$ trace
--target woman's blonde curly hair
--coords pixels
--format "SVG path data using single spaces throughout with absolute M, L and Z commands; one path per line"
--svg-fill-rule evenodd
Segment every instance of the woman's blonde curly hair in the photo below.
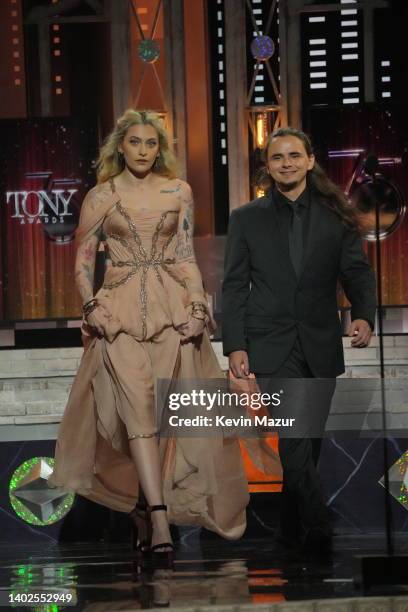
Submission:
M 129 108 L 117 121 L 114 129 L 109 135 L 100 150 L 99 157 L 95 164 L 97 172 L 97 182 L 102 183 L 121 173 L 125 167 L 124 157 L 118 153 L 118 146 L 123 140 L 129 128 L 135 125 L 150 125 L 157 131 L 159 142 L 159 154 L 152 171 L 158 174 L 172 178 L 176 177 L 177 162 L 174 153 L 170 150 L 168 136 L 163 124 L 161 117 L 156 113 L 148 110 L 138 111 Z

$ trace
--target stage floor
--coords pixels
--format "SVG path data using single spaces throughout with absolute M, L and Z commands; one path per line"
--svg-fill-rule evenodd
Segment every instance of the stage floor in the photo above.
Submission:
M 350 611 L 363 610 L 367 611 L 408 610 L 408 585 L 390 586 L 377 585 L 366 592 L 356 581 L 356 555 L 382 553 L 383 540 L 379 541 L 374 537 L 335 537 L 335 553 L 330 558 L 318 559 L 294 557 L 276 551 L 272 541 L 265 539 L 243 539 L 237 542 L 227 542 L 217 538 L 203 539 L 197 530 L 189 529 L 181 532 L 173 569 L 156 569 L 140 566 L 133 557 L 129 546 L 97 543 L 83 544 L 51 544 L 47 547 L 35 545 L 0 545 L 0 586 L 3 606 L 9 594 L 52 592 L 72 595 L 71 605 L 67 609 L 109 611 L 162 607 L 199 609 L 205 607 L 231 606 L 235 610 L 255 604 L 265 604 L 269 610 L 301 610 L 305 612 L 331 609 L 330 599 L 334 610 Z M 57 607 L 35 607 L 36 610 L 65 609 L 63 603 Z M 405 542 L 399 541 L 401 550 L 408 550 L 408 536 Z M 305 602 L 319 599 L 319 604 Z M 293 605 L 278 605 L 284 601 Z M 350 601 L 339 602 L 342 597 Z M 369 600 L 375 596 L 372 606 Z M 325 608 L 320 606 L 325 599 Z

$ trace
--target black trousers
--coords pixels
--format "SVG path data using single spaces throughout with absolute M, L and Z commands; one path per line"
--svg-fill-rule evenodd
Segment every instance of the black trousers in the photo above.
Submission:
M 287 433 L 279 433 L 279 450 L 283 471 L 283 486 L 282 490 L 279 534 L 288 539 L 299 540 L 313 527 L 319 527 L 330 532 L 327 508 L 317 467 L 325 426 L 336 384 L 335 379 L 315 379 L 306 361 L 299 340 L 297 340 L 287 360 L 276 372 L 256 376 L 262 392 L 273 394 L 280 385 L 284 399 L 278 410 L 271 409 L 272 416 L 296 418 L 295 430 Z M 302 379 L 290 381 L 285 379 Z

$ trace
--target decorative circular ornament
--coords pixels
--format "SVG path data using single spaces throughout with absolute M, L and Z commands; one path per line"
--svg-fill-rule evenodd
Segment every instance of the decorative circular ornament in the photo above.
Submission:
M 251 52 L 254 58 L 260 61 L 265 61 L 269 59 L 274 53 L 275 49 L 275 45 L 272 39 L 268 36 L 264 35 L 260 35 L 255 37 L 251 43 Z
M 19 518 L 30 524 L 40 526 L 50 525 L 60 520 L 69 512 L 76 496 L 60 488 L 49 488 L 47 482 L 53 471 L 54 459 L 47 457 L 34 457 L 21 464 L 13 474 L 9 484 L 9 494 L 11 505 Z
M 138 56 L 143 62 L 148 63 L 153 63 L 157 61 L 160 55 L 160 48 L 159 44 L 155 41 L 151 39 L 145 39 L 140 41 L 137 50 Z
M 388 237 L 400 227 L 405 217 L 406 211 L 406 207 L 403 196 L 400 191 L 397 185 L 390 180 L 379 174 L 374 179 L 366 174 L 357 178 L 350 191 L 350 195 L 352 202 L 355 206 L 359 215 L 362 229 L 363 237 L 369 241 L 375 241 L 377 236 L 376 227 L 376 209 L 378 206 L 379 212 L 379 238 L 382 240 Z

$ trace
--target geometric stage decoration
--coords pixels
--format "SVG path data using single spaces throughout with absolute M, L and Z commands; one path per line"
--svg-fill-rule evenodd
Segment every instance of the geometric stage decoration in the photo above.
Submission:
M 389 493 L 408 511 L 408 449 L 391 467 L 388 472 L 389 480 Z M 384 476 L 379 480 L 379 484 L 384 486 Z
M 53 471 L 54 459 L 47 457 L 35 457 L 22 463 L 14 473 L 9 484 L 9 493 L 11 505 L 18 516 L 27 523 L 39 526 L 51 525 L 64 517 L 72 507 L 75 497 L 74 493 L 68 493 L 61 488 L 49 488 L 47 481 Z
M 149 39 L 145 39 L 139 42 L 137 51 L 138 57 L 143 61 L 151 64 L 158 60 L 160 53 L 160 47 L 156 40 Z
M 275 45 L 272 39 L 268 36 L 262 35 L 257 35 L 253 40 L 251 44 L 251 52 L 254 58 L 260 61 L 265 61 L 271 58 L 274 53 L 275 49 Z

